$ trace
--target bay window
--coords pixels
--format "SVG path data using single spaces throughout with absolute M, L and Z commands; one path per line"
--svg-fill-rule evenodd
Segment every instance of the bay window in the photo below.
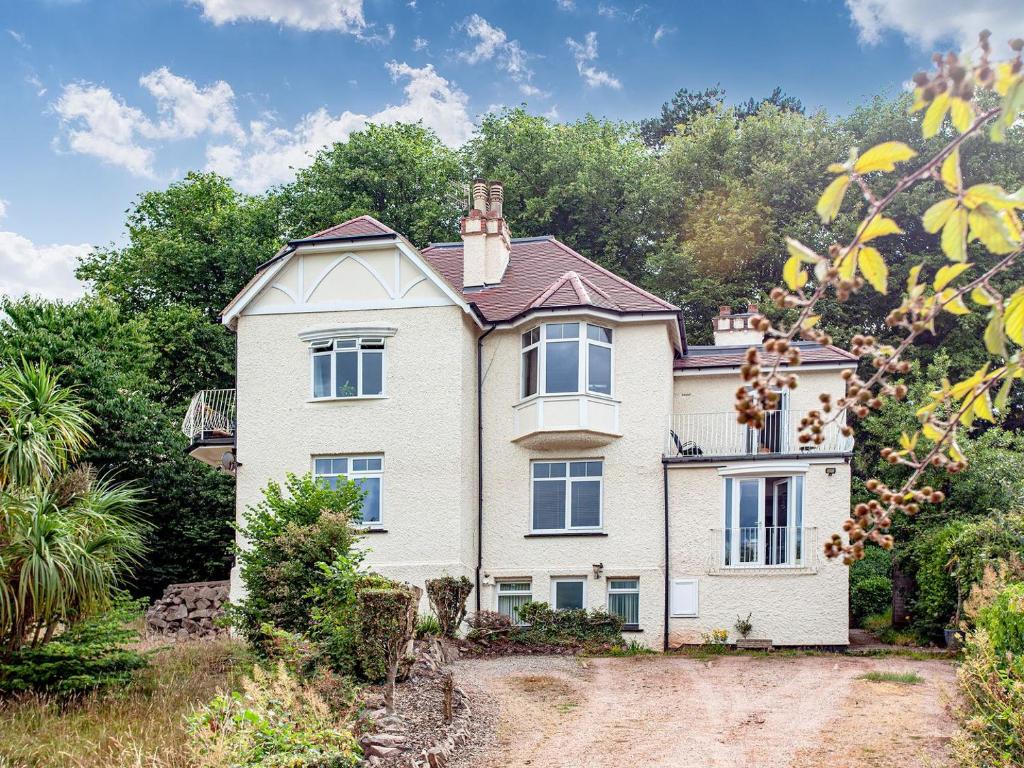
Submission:
M 569 322 L 543 324 L 522 334 L 521 396 L 590 393 L 612 395 L 612 329 L 590 323 Z
M 803 500 L 803 475 L 796 476 L 725 478 L 725 521 L 723 541 L 723 565 L 736 567 L 749 566 L 773 567 L 801 565 L 804 561 Z
M 599 529 L 602 524 L 602 489 L 603 461 L 534 462 L 532 469 L 532 528 L 534 532 L 550 532 Z
M 349 338 L 330 340 L 317 340 L 311 344 L 312 384 L 312 395 L 314 399 L 371 397 L 383 396 L 384 392 L 384 338 Z

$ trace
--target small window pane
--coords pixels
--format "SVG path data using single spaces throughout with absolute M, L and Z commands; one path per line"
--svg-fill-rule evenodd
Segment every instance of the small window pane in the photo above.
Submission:
M 585 477 L 587 473 L 587 462 L 572 462 L 570 465 L 570 477 Z
M 638 579 L 611 579 L 609 582 L 609 590 L 634 590 L 638 589 Z
M 338 340 L 335 345 L 335 348 L 340 350 L 343 349 L 355 349 L 357 345 L 357 341 L 353 339 L 354 340 Z
M 363 371 L 362 392 L 363 395 L 380 395 L 383 391 L 383 352 L 371 351 L 373 352 L 364 352 L 362 356 Z
M 544 463 L 535 463 L 533 466 L 534 471 L 533 473 L 535 478 L 546 478 L 550 476 L 550 464 Z
M 523 347 L 526 347 L 535 344 L 539 341 L 539 336 L 540 330 L 539 327 L 522 334 L 522 341 Z
M 549 342 L 546 346 L 546 379 L 545 384 L 547 393 L 558 393 L 577 392 L 579 388 L 579 346 L 577 342 Z
M 563 461 L 557 463 L 552 463 L 548 464 L 550 473 L 550 477 L 566 477 L 566 465 Z
M 382 459 L 378 458 L 370 458 L 366 460 L 367 466 L 367 470 L 372 471 L 380 471 L 382 468 Z
M 367 469 L 367 459 L 353 459 L 353 472 L 365 472 Z
M 573 481 L 571 491 L 571 526 L 576 527 L 598 527 L 600 523 L 600 482 L 591 480 Z
M 350 352 L 336 352 L 336 397 L 354 397 L 358 395 L 358 352 L 352 351 Z
M 538 362 L 539 348 L 535 347 L 523 353 L 522 388 L 522 397 L 528 397 L 537 393 L 538 389 Z
M 588 390 L 596 393 L 611 394 L 611 348 L 590 344 L 588 348 Z
M 565 528 L 565 480 L 555 481 L 545 480 L 533 482 L 533 529 L 540 530 L 561 529 Z
M 348 459 L 345 458 L 332 459 L 332 473 L 337 474 L 344 475 L 348 473 Z
M 313 355 L 313 397 L 331 397 L 331 356 L 328 352 L 327 354 Z
M 356 484 L 365 492 L 361 513 L 363 523 L 375 523 L 380 521 L 380 478 L 374 477 L 369 478 L 359 478 L 355 480 Z
M 589 339 L 610 344 L 612 341 L 612 333 L 611 329 L 606 328 L 594 325 L 588 325 L 587 330 Z
M 314 472 L 317 475 L 325 475 L 331 473 L 332 459 L 315 459 Z
M 375 338 L 371 339 L 362 339 L 359 346 L 363 349 L 367 349 L 380 350 L 384 348 L 384 339 Z
M 580 609 L 584 607 L 584 583 L 581 581 L 559 581 L 555 583 L 555 603 L 554 607 L 556 610 L 575 609 Z
M 499 592 L 506 593 L 512 592 L 525 593 L 531 593 L 531 582 L 498 582 Z
M 574 339 L 579 337 L 579 323 L 565 323 L 561 325 L 561 338 L 568 339 L 572 338 Z

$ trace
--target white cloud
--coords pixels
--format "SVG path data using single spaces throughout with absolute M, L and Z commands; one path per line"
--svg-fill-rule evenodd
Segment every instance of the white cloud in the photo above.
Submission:
M 676 32 L 676 27 L 669 27 L 665 25 L 659 25 L 653 35 L 652 42 L 656 44 L 667 35 Z
M 584 42 L 580 43 L 571 38 L 566 38 L 566 43 L 573 53 L 578 71 L 587 86 L 594 87 L 607 86 L 617 90 L 622 87 L 618 79 L 606 71 L 597 69 L 593 64 L 597 59 L 598 54 L 597 47 L 597 33 L 592 31 L 587 33 Z
M 306 30 L 333 30 L 354 34 L 362 32 L 367 27 L 363 14 L 363 0 L 187 0 L 190 4 L 201 6 L 205 17 L 217 25 L 239 21 L 267 21 Z
M 417 52 L 423 50 L 427 49 L 429 42 L 424 38 L 420 37 L 416 37 L 413 42 L 413 50 Z
M 566 11 L 570 11 L 575 10 L 575 0 L 556 0 L 556 4 L 560 10 Z
M 47 93 L 47 89 L 39 77 L 34 72 L 30 72 L 25 78 L 25 82 L 36 90 L 36 97 L 42 97 Z
M 993 0 L 971 0 L 965 3 L 958 0 L 845 0 L 851 17 L 858 30 L 861 43 L 877 44 L 886 32 L 891 30 L 923 48 L 929 48 L 940 42 L 951 41 L 964 48 L 971 48 L 976 44 L 978 33 L 984 29 L 992 30 L 994 48 L 1011 38 L 1024 35 L 1024 9 L 1019 1 Z
M 109 163 L 123 167 L 136 175 L 153 176 L 153 151 L 137 143 L 138 136 L 149 122 L 141 111 L 129 106 L 113 95 L 109 89 L 85 83 L 74 83 L 65 87 L 61 96 L 53 106 L 66 131 L 68 145 L 72 152 L 91 155 Z
M 223 81 L 201 88 L 191 81 L 171 73 L 165 66 L 139 78 L 139 82 L 155 99 L 159 119 L 154 121 L 137 108 L 129 106 L 105 87 L 85 82 L 68 84 L 53 106 L 66 133 L 68 148 L 73 152 L 90 155 L 112 164 L 120 166 L 139 176 L 152 177 L 154 156 L 152 142 L 196 137 L 202 133 L 225 134 L 240 140 L 244 139 L 244 133 L 236 120 L 233 89 Z
M 322 108 L 306 115 L 290 130 L 261 121 L 251 123 L 246 144 L 240 143 L 210 146 L 207 151 L 207 168 L 233 178 L 235 185 L 244 191 L 257 192 L 290 179 L 294 168 L 309 166 L 313 154 L 326 145 L 345 140 L 352 132 L 364 128 L 367 123 L 415 122 L 420 121 L 437 132 L 442 141 L 453 146 L 461 144 L 469 138 L 474 127 L 467 110 L 468 99 L 465 94 L 435 71 L 431 65 L 418 68 L 392 61 L 387 66 L 394 80 L 409 79 L 404 88 L 404 101 L 368 115 L 346 111 L 336 116 Z
M 460 23 L 456 29 L 463 31 L 477 42 L 472 49 L 459 53 L 459 58 L 471 64 L 494 60 L 497 67 L 507 73 L 513 81 L 519 84 L 521 92 L 525 95 L 543 96 L 547 94 L 530 84 L 534 73 L 527 63 L 531 55 L 515 40 L 508 40 L 505 31 L 492 25 L 477 14 L 472 14 Z
M 6 217 L 7 213 L 7 209 L 9 205 L 9 201 L 0 197 L 0 219 Z
M 21 33 L 13 29 L 7 29 L 6 31 L 17 44 L 27 50 L 31 49 L 31 45 L 27 41 L 23 33 Z
M 616 6 L 602 2 L 598 4 L 597 13 L 602 16 L 609 19 L 614 19 L 621 15 L 621 11 Z
M 24 237 L 13 232 L 0 231 L 0 293 L 15 297 L 28 293 L 49 298 L 71 299 L 84 294 L 84 285 L 75 278 L 74 271 L 78 258 L 90 252 L 93 246 L 87 244 L 72 245 L 68 244 L 39 245 Z

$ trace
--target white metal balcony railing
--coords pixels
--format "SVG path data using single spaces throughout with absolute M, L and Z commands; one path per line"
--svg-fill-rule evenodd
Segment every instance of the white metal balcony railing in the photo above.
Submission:
M 234 389 L 203 390 L 194 395 L 182 423 L 182 432 L 194 443 L 198 440 L 234 437 L 236 422 L 236 401 Z
M 714 568 L 760 568 L 779 569 L 812 567 L 816 564 L 817 542 L 817 529 L 812 527 L 783 526 L 779 527 L 756 526 L 735 528 L 712 529 L 714 553 L 712 564 Z
M 711 413 L 677 414 L 672 416 L 667 439 L 666 456 L 676 458 L 718 457 L 769 454 L 842 453 L 853 450 L 853 438 L 842 435 L 840 422 L 832 422 L 824 428 L 824 440 L 820 444 L 799 442 L 801 413 L 792 411 L 777 411 L 766 414 L 764 429 L 757 430 L 738 423 L 736 411 Z

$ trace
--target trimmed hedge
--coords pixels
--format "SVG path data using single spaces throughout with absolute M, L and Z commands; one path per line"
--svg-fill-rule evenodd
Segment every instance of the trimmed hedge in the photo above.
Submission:
M 437 579 L 427 580 L 426 586 L 427 595 L 432 609 L 440 626 L 441 634 L 446 637 L 454 638 L 458 629 L 466 616 L 466 602 L 473 589 L 473 583 L 465 576 L 458 578 L 446 576 Z
M 545 602 L 529 602 L 519 609 L 519 618 L 528 626 L 514 628 L 514 637 L 521 642 L 531 643 L 587 646 L 593 644 L 622 644 L 622 619 L 601 610 L 573 609 L 556 611 Z
M 420 593 L 419 588 L 395 585 L 389 588 L 369 588 L 358 591 L 356 596 L 358 637 L 357 653 L 361 669 L 365 678 L 373 682 L 392 681 L 402 656 L 414 636 L 416 624 L 416 610 Z

